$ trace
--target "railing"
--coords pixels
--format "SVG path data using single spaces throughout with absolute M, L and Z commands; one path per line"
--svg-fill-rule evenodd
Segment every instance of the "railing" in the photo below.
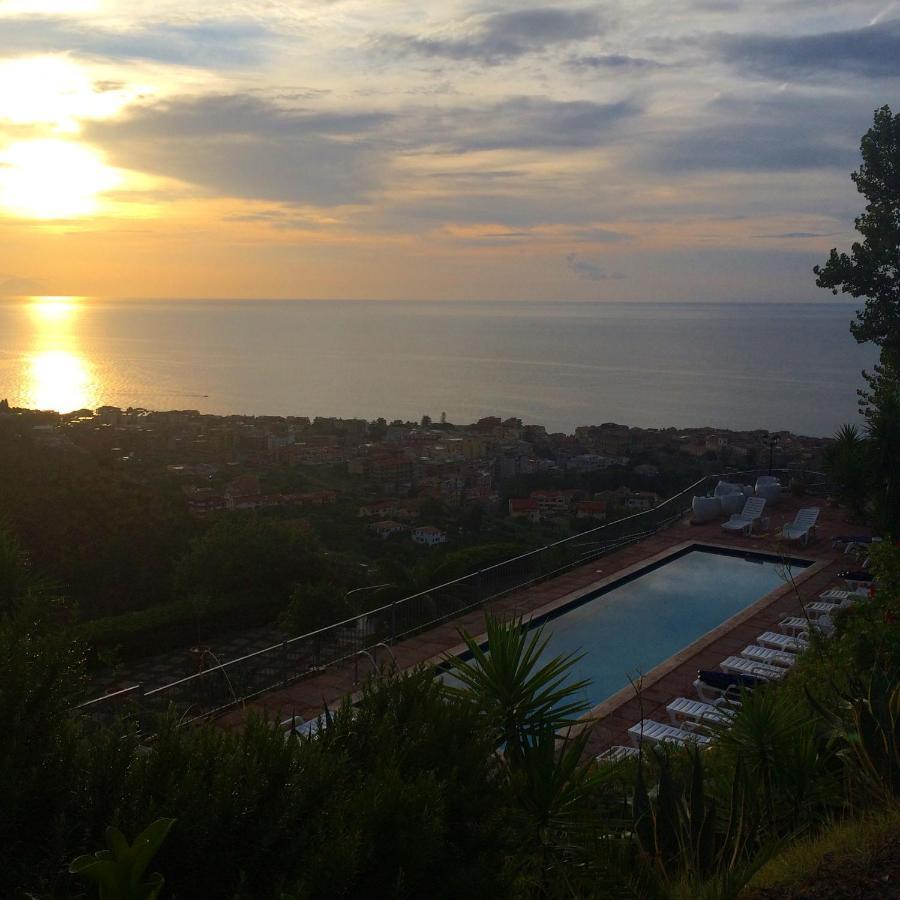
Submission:
M 375 654 L 378 645 L 384 646 L 457 617 L 474 608 L 591 561 L 621 547 L 640 540 L 679 520 L 691 507 L 693 497 L 707 494 L 718 480 L 754 481 L 762 469 L 722 473 L 705 477 L 651 509 L 616 520 L 388 604 L 308 634 L 302 635 L 145 692 L 141 684 L 96 698 L 77 708 L 92 719 L 105 719 L 119 715 L 133 715 L 143 724 L 149 716 L 174 709 L 184 723 L 205 719 L 255 697 L 364 654 Z M 820 496 L 831 492 L 825 475 L 805 470 L 774 469 L 784 483 L 789 479 L 803 480 L 807 493 Z

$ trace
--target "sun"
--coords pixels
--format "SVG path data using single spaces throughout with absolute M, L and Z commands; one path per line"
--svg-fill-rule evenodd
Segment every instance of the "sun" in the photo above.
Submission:
M 76 218 L 91 215 L 98 210 L 101 194 L 119 184 L 119 173 L 107 166 L 96 152 L 85 146 L 72 142 L 50 139 L 19 142 L 11 145 L 0 156 L 0 205 L 13 214 L 40 219 Z

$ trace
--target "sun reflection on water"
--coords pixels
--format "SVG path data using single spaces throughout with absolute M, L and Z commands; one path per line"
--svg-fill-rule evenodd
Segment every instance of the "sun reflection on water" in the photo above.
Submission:
M 79 297 L 34 297 L 27 306 L 33 330 L 32 348 L 28 354 L 25 391 L 25 405 L 32 408 L 69 412 L 81 408 L 93 408 L 99 405 L 99 383 L 94 367 L 88 357 L 83 353 L 75 326 L 82 311 Z

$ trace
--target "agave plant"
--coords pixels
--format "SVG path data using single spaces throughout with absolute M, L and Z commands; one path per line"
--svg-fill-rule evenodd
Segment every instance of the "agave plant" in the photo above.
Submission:
M 151 874 L 147 880 L 142 881 L 145 871 L 176 820 L 161 818 L 152 823 L 130 845 L 119 829 L 109 826 L 106 831 L 107 849 L 80 856 L 73 861 L 69 868 L 70 872 L 90 879 L 98 885 L 100 900 L 156 900 L 165 880 L 159 872 Z
M 544 635 L 543 628 L 525 629 L 520 617 L 506 620 L 487 614 L 485 618 L 488 650 L 484 650 L 468 632 L 459 632 L 471 656 L 470 662 L 451 658 L 452 674 L 462 685 L 447 685 L 445 691 L 454 698 L 475 704 L 487 717 L 496 730 L 498 741 L 505 745 L 508 758 L 515 764 L 522 761 L 525 746 L 535 741 L 548 730 L 554 732 L 573 724 L 589 708 L 589 704 L 579 696 L 588 685 L 588 680 L 569 681 L 572 669 L 584 654 L 569 654 L 555 657 L 542 664 L 541 659 L 550 637 Z
M 839 700 L 836 706 L 820 703 L 807 686 L 806 694 L 813 707 L 830 725 L 832 739 L 839 748 L 838 753 L 844 762 L 851 782 L 860 785 L 865 793 L 875 798 L 890 801 L 900 796 L 900 687 L 896 671 L 877 666 L 865 680 L 855 676 L 850 678 L 846 689 L 833 688 Z
M 656 746 L 649 752 L 659 772 L 654 791 L 647 790 L 643 760 L 637 768 L 633 807 L 634 822 L 633 829 L 643 862 L 638 879 L 637 893 L 644 898 L 709 897 L 718 900 L 734 897 L 770 855 L 771 849 L 759 847 L 759 822 L 742 762 L 738 759 L 730 779 L 727 803 L 723 803 L 711 787 L 704 768 L 702 751 L 695 747 L 687 748 L 688 776 L 680 779 L 676 774 L 668 750 Z

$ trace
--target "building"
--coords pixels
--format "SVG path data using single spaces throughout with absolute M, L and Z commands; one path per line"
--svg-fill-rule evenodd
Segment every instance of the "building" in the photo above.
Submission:
M 398 522 L 390 520 L 384 520 L 370 524 L 368 527 L 383 539 L 387 539 L 393 535 L 405 531 L 407 526 Z
M 530 498 L 536 500 L 541 516 L 553 516 L 566 515 L 570 513 L 575 499 L 582 492 L 572 489 L 567 490 L 539 490 L 531 493 Z
M 412 533 L 412 540 L 417 543 L 432 546 L 439 544 L 445 543 L 449 540 L 447 534 L 441 530 L 433 526 L 418 526 Z
M 602 520 L 606 520 L 606 503 L 602 500 L 581 500 L 576 503 L 576 518 L 592 518 Z
M 511 518 L 524 518 L 531 522 L 536 523 L 540 521 L 540 511 L 537 500 L 530 498 L 511 498 L 509 501 L 509 514 Z

